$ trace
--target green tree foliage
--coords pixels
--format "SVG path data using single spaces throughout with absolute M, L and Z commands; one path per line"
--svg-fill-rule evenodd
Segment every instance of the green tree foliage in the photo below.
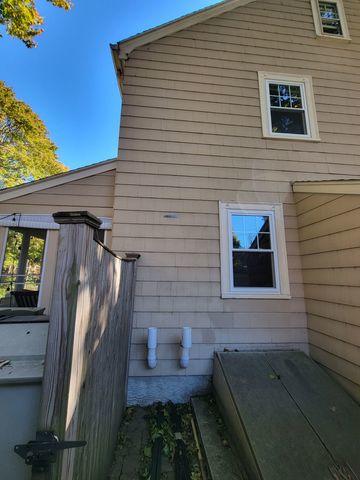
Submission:
M 62 163 L 58 161 L 56 152 L 57 148 L 54 143 L 50 140 L 48 132 L 44 124 L 26 103 L 16 99 L 14 92 L 0 80 L 0 188 L 13 186 L 24 182 L 41 178 L 68 170 Z
M 3 25 L 9 35 L 16 37 L 23 41 L 28 48 L 37 46 L 34 38 L 44 31 L 41 27 L 43 23 L 43 19 L 36 7 L 35 0 L 0 0 L 0 25 Z M 71 1 L 67 0 L 46 0 L 53 5 L 67 10 L 71 8 Z

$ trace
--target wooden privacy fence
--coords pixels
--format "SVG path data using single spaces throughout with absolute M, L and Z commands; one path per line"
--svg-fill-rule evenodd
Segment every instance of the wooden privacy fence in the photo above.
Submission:
M 87 212 L 54 213 L 54 220 L 60 224 L 59 245 L 51 310 L 49 331 L 46 355 L 39 425 L 39 431 L 54 431 L 61 440 L 86 440 L 87 446 L 79 448 L 64 450 L 46 474 L 33 474 L 33 479 L 44 478 L 54 480 L 96 480 L 105 479 L 117 439 L 117 434 L 126 400 L 129 354 L 136 269 L 136 256 L 129 258 L 120 258 L 93 238 L 100 224 L 99 220 Z

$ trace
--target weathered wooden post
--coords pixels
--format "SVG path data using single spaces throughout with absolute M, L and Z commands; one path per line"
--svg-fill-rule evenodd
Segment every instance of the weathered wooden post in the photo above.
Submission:
M 76 324 L 76 317 L 79 309 L 87 305 L 79 305 L 79 286 L 84 287 L 88 279 L 83 267 L 89 247 L 93 242 L 94 232 L 101 224 L 100 220 L 87 212 L 63 212 L 54 214 L 54 220 L 60 224 L 58 253 L 50 315 L 50 321 L 47 345 L 39 420 L 39 431 L 50 431 L 55 433 L 61 440 L 65 439 L 68 418 L 71 372 Z M 60 462 L 50 465 L 50 470 L 44 473 L 33 472 L 33 480 L 60 478 Z M 75 384 L 72 388 L 79 388 Z
M 125 402 L 135 279 L 136 258 L 121 258 L 94 240 L 94 232 L 100 225 L 100 220 L 87 212 L 61 212 L 54 215 L 54 220 L 60 224 L 59 243 L 45 364 L 39 423 L 39 430 L 43 432 L 54 432 L 60 441 L 87 441 L 86 447 L 62 450 L 46 473 L 33 473 L 33 480 L 88 480 L 105 478 L 108 465 L 111 460 L 121 417 Z

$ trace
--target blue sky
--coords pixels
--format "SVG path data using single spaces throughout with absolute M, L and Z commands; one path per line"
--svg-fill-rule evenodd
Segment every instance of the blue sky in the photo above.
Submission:
M 67 13 L 50 5 L 44 0 L 37 0 L 38 8 L 45 18 L 45 31 L 38 39 L 38 48 L 29 50 L 18 40 L 3 37 L 0 41 L 0 79 L 13 88 L 17 97 L 27 102 L 46 124 L 52 139 L 58 146 L 59 159 L 69 167 L 74 168 L 116 156 L 120 118 L 121 101 L 110 53 L 109 45 L 134 34 L 217 2 L 213 0 L 106 0 L 101 1 L 89 0 L 73 0 L 74 8 Z

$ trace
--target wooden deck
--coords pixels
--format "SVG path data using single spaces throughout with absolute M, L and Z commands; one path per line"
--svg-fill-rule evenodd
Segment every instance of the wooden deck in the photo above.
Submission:
M 244 463 L 250 479 L 273 480 L 333 480 L 337 478 L 357 479 L 360 474 L 360 406 L 313 361 L 302 352 L 276 352 L 260 353 L 220 353 L 216 355 L 214 371 L 214 384 L 216 396 L 225 419 L 232 434 L 234 442 Z M 348 476 L 343 478 L 338 474 L 339 470 L 347 470 Z

